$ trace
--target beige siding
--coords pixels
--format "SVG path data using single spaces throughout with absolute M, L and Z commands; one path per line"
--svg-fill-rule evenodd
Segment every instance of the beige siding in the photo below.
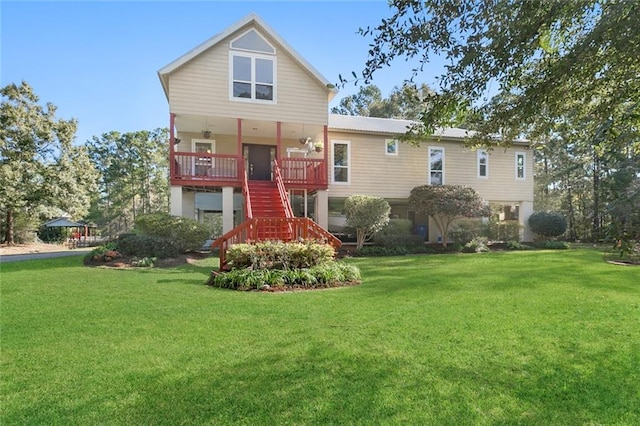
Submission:
M 239 32 L 214 46 L 177 70 L 169 78 L 169 101 L 172 113 L 239 118 L 323 124 L 327 123 L 328 94 L 326 89 L 279 46 L 273 40 L 269 40 L 276 48 L 276 90 L 277 104 L 229 100 L 229 91 L 230 84 L 229 75 L 229 41 L 247 29 Z
M 351 159 L 351 181 L 349 185 L 337 184 L 330 184 L 330 196 L 340 198 L 355 194 L 365 194 L 378 196 L 390 199 L 403 199 L 408 197 L 411 189 L 416 186 L 428 184 L 428 146 L 445 148 L 445 184 L 456 184 L 474 187 L 486 201 L 503 202 L 531 201 L 533 196 L 532 159 L 532 152 L 523 148 L 495 149 L 489 156 L 489 178 L 479 178 L 477 174 L 477 152 L 466 148 L 461 142 L 441 141 L 426 142 L 416 148 L 403 143 L 399 144 L 398 156 L 385 155 L 385 136 L 339 132 L 329 132 L 330 146 L 332 140 L 350 141 Z M 524 152 L 526 156 L 526 180 L 515 179 L 515 151 Z

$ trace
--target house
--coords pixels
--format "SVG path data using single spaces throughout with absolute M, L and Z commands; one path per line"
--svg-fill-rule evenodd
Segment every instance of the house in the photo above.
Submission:
M 465 130 L 448 128 L 416 147 L 398 143 L 393 136 L 406 131 L 409 121 L 328 114 L 328 104 L 337 94 L 335 87 L 257 15 L 250 14 L 159 70 L 158 74 L 170 107 L 170 146 L 171 214 L 206 221 L 221 220 L 223 233 L 236 240 L 274 237 L 288 231 L 289 237 L 308 235 L 332 237 L 323 230 L 339 231 L 341 206 L 345 198 L 353 194 L 366 194 L 384 197 L 390 201 L 393 216 L 410 219 L 428 233 L 427 240 L 434 242 L 438 239 L 437 230 L 424 218 L 407 209 L 407 199 L 412 187 L 425 184 L 463 184 L 475 188 L 486 201 L 503 207 L 506 219 L 518 220 L 522 225 L 522 240 L 530 240 L 527 219 L 533 207 L 532 154 L 523 143 L 507 150 L 475 151 L 464 146 Z M 256 218 L 271 218 L 272 222 L 256 224 Z M 254 220 L 253 225 L 245 223 L 248 218 Z

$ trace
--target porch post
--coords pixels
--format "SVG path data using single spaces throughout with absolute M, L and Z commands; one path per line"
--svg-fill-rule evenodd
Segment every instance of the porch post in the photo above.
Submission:
M 174 149 L 175 137 L 174 131 L 175 123 L 175 114 L 170 112 L 170 129 L 169 127 L 170 135 L 169 133 L 170 139 L 169 161 L 170 167 L 170 179 L 176 175 L 175 164 L 175 147 Z
M 533 242 L 533 235 L 529 226 L 528 221 L 529 218 L 533 212 L 533 202 L 529 201 L 521 201 L 519 204 L 519 215 L 518 220 L 521 227 L 520 232 L 520 240 L 524 242 Z
M 328 190 L 323 189 L 317 191 L 316 196 L 316 203 L 315 207 L 316 223 L 325 229 L 328 229 Z
M 281 122 L 277 120 L 276 126 L 277 136 L 276 155 L 276 159 L 279 163 L 280 161 L 282 149 L 281 151 Z
M 174 186 L 172 185 L 170 189 L 170 214 L 173 216 L 182 217 L 183 212 L 182 205 L 182 186 Z
M 240 158 L 242 155 L 242 120 L 241 118 L 237 118 L 237 154 Z
M 222 202 L 223 224 L 223 228 L 222 232 L 224 234 L 230 231 L 234 228 L 234 198 L 233 187 L 222 187 Z
M 324 125 L 323 134 L 324 142 L 324 158 L 325 166 L 323 180 L 324 178 L 324 184 L 328 184 L 329 162 L 329 150 L 330 148 L 328 144 L 328 125 Z

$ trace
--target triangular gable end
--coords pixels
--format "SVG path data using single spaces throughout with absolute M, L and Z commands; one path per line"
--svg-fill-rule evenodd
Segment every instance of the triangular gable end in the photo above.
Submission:
M 173 72 L 185 64 L 228 37 L 249 24 L 252 24 L 263 30 L 306 70 L 310 74 L 324 87 L 327 89 L 330 95 L 330 99 L 338 93 L 338 90 L 309 63 L 304 59 L 283 39 L 255 13 L 250 14 L 198 46 L 178 58 L 162 68 L 158 72 L 158 76 L 161 82 L 165 95 L 168 100 L 168 76 Z M 255 29 L 255 26 L 248 31 L 233 40 L 236 40 Z M 256 31 L 256 34 L 262 38 L 269 46 L 274 47 L 268 42 Z
M 272 54 L 272 55 L 276 53 L 275 47 L 270 43 L 257 31 L 253 27 L 251 29 L 237 37 L 230 42 L 230 46 L 232 49 L 249 51 L 261 53 Z

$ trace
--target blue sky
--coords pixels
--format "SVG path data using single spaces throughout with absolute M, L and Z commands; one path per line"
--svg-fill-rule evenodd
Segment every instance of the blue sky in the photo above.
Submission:
M 57 116 L 65 119 L 76 118 L 79 124 L 75 142 L 82 143 L 94 136 L 114 130 L 122 132 L 168 127 L 168 105 L 157 76 L 159 69 L 251 12 L 256 12 L 298 52 L 330 81 L 338 83 L 338 73 L 347 76 L 363 68 L 371 40 L 356 34 L 358 28 L 377 25 L 381 19 L 392 15 L 385 1 L 288 1 L 230 2 L 208 1 L 181 2 L 165 1 L 90 1 L 60 2 L 4 1 L 0 3 L 0 86 L 25 80 L 32 86 L 42 102 L 50 102 L 58 107 Z M 374 80 L 385 96 L 410 75 L 411 66 L 401 60 L 377 74 Z M 435 86 L 434 76 L 442 70 L 434 66 L 416 80 Z M 331 106 L 335 105 L 342 97 L 357 92 L 357 87 L 349 85 L 341 89 Z

